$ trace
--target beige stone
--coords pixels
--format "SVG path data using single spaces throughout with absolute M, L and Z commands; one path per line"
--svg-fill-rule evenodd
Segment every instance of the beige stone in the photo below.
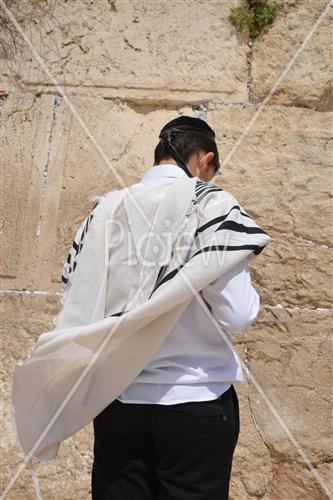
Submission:
M 2 450 L 1 456 L 2 470 L 2 484 L 1 491 L 5 488 L 20 465 L 23 461 L 24 455 L 17 441 L 11 417 L 10 397 L 11 393 L 11 377 L 16 363 L 26 358 L 31 351 L 39 335 L 52 328 L 52 319 L 59 309 L 59 295 L 11 292 L 0 296 L 2 315 L 1 319 L 2 359 L 2 415 L 3 419 L 1 432 Z M 92 462 L 92 425 L 89 425 L 64 442 L 60 448 L 57 460 L 44 464 L 34 460 L 34 467 L 38 475 L 43 498 L 54 499 L 60 498 L 63 500 L 84 499 L 88 497 L 90 471 Z M 25 468 L 6 498 L 13 500 L 22 499 L 33 500 L 35 497 L 30 469 Z
M 293 499 L 320 499 L 325 497 L 319 482 L 311 472 L 279 423 L 281 418 L 305 454 L 315 467 L 328 488 L 332 488 L 332 429 L 331 404 L 332 370 L 331 364 L 332 352 L 331 335 L 332 315 L 330 311 L 286 308 L 262 308 L 256 321 L 247 332 L 234 335 L 234 343 L 240 359 L 250 372 L 249 378 L 245 375 L 244 384 L 235 384 L 240 403 L 241 429 L 233 464 L 230 498 L 245 499 L 253 496 L 270 500 Z M 269 403 L 276 412 L 277 418 L 268 406 Z
M 259 115 L 234 151 L 233 147 L 259 109 L 255 106 L 224 106 L 216 103 L 209 114 L 210 121 L 217 131 L 217 137 L 222 164 L 229 159 L 220 179 L 216 177 L 217 183 L 234 194 L 267 229 L 285 233 L 291 232 L 294 236 L 298 236 L 316 243 L 331 246 L 333 241 L 333 229 L 328 223 L 331 211 L 332 153 L 332 124 L 333 114 L 316 112 L 301 108 L 277 106 L 268 106 Z
M 247 74 L 246 55 L 249 49 L 247 45 L 239 43 L 233 27 L 227 20 L 232 6 L 240 4 L 240 0 L 232 0 L 228 2 L 211 2 L 194 0 L 176 1 L 162 0 L 145 2 L 124 0 L 112 2 L 102 0 L 92 3 L 87 0 L 77 0 L 66 3 L 56 2 L 47 7 L 40 6 L 32 12 L 28 2 L 13 2 L 12 10 L 22 22 L 34 46 L 46 62 L 51 75 L 69 90 L 92 95 L 96 94 L 121 97 L 170 101 L 193 102 L 193 99 L 201 100 L 217 94 L 229 102 L 245 101 L 247 94 L 246 78 Z M 22 48 L 22 52 L 17 59 L 6 61 L 5 72 L 15 85 L 23 88 L 46 89 L 50 84 L 50 79 L 43 72 L 27 48 Z M 24 12 L 30 13 L 31 18 L 38 18 L 38 29 Z
M 332 113 L 322 113 L 294 107 L 270 106 L 264 109 L 235 150 L 234 145 L 255 115 L 257 108 L 253 106 L 225 106 L 216 102 L 209 113 L 210 121 L 217 132 L 221 164 L 228 159 L 220 177 L 216 177 L 216 183 L 233 194 L 247 211 L 274 240 L 260 255 L 258 263 L 253 265 L 252 276 L 260 294 L 262 303 L 310 307 L 330 307 L 332 300 L 332 285 L 328 271 L 332 265 L 332 249 L 333 234 L 332 227 L 328 222 L 331 218 L 331 193 L 332 173 L 331 158 L 332 128 Z
M 31 94 L 26 95 L 12 94 L 6 101 L 1 111 L 1 182 L 2 206 L 1 221 L 3 241 L 1 256 L 1 264 L 3 280 L 2 286 L 10 286 L 13 281 L 18 288 L 32 286 L 31 277 L 34 269 L 37 238 L 37 233 L 42 210 L 42 197 L 48 160 L 49 141 L 52 122 L 52 107 L 53 97 L 45 95 L 39 98 Z
M 251 95 L 254 102 L 259 102 L 263 101 L 277 82 L 278 86 L 270 101 L 273 104 L 299 106 L 315 109 L 321 111 L 333 111 L 332 74 L 332 36 L 331 32 L 332 20 L 332 9 L 329 9 L 316 30 L 314 25 L 329 3 L 327 0 L 279 0 L 275 2 L 280 6 L 280 11 L 273 25 L 254 42 L 251 69 Z M 294 62 L 288 66 L 295 56 Z M 300 48 L 304 41 L 304 48 Z
M 333 440 L 331 407 L 332 385 L 332 313 L 328 310 L 321 310 L 272 308 L 263 310 L 246 338 L 246 357 L 249 369 L 278 415 L 311 463 L 316 467 L 322 466 L 322 478 L 331 489 L 332 481 L 326 465 L 332 462 L 332 444 Z M 271 485 L 271 498 L 287 498 L 283 496 L 289 491 L 290 498 L 323 498 L 323 492 L 317 480 L 307 469 L 299 450 L 292 442 L 253 382 L 251 380 L 249 394 L 250 407 L 260 433 L 270 454 L 273 474 Z
M 316 245 L 290 233 L 282 234 L 278 232 L 267 230 L 273 239 L 270 246 L 265 249 L 259 257 L 258 263 L 251 265 L 252 279 L 261 299 L 261 303 L 271 305 L 280 304 L 287 307 L 327 308 L 331 307 L 332 301 L 332 284 L 329 271 L 332 267 L 332 252 L 330 248 L 326 248 L 320 245 Z
M 246 379 L 246 375 L 244 372 L 244 383 L 239 383 L 234 385 L 239 400 L 240 422 L 240 433 L 233 460 L 230 487 L 230 500 L 244 500 L 250 497 L 264 498 L 270 490 L 270 484 L 272 480 L 272 468 L 270 455 L 262 439 L 260 434 L 254 424 L 252 413 L 249 404 L 249 386 Z M 234 343 L 237 353 L 244 364 L 246 361 L 246 342 L 242 343 L 243 337 L 239 334 L 234 336 Z M 251 337 L 251 331 L 247 331 L 246 335 Z
M 6 208 L 2 214 L 2 227 L 5 243 L 2 253 L 2 286 L 6 288 L 33 288 L 38 290 L 49 289 L 53 280 L 59 285 L 62 266 L 76 229 L 92 206 L 88 201 L 89 195 L 98 194 L 133 183 L 137 160 L 135 153 L 126 155 L 131 140 L 137 143 L 137 154 L 140 147 L 135 136 L 142 123 L 141 115 L 122 105 L 116 105 L 112 101 L 85 99 L 74 99 L 74 105 L 87 123 L 93 136 L 93 143 L 88 137 L 63 101 L 56 97 L 44 95 L 39 99 L 31 94 L 11 94 L 2 108 L 2 176 L 3 204 Z M 100 155 L 98 148 L 104 151 L 107 162 Z M 11 139 L 17 137 L 16 142 Z

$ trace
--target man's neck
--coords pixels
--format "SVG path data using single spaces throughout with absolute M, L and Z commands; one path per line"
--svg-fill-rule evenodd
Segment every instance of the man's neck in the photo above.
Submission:
M 177 164 L 174 159 L 169 159 L 171 160 L 161 160 L 157 166 L 159 165 L 166 164 L 172 164 L 177 166 Z

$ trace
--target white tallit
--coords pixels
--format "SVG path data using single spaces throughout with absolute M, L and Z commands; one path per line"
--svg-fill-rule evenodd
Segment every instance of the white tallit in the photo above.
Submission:
M 110 192 L 102 197 L 95 209 L 75 271 L 61 302 L 63 306 L 55 320 L 55 328 L 40 335 L 30 356 L 21 364 L 16 365 L 13 376 L 12 413 L 17 435 L 25 454 L 42 461 L 48 461 L 56 458 L 60 443 L 86 425 L 126 389 L 157 351 L 195 294 L 247 257 L 254 258 L 271 239 L 244 210 L 230 193 L 193 177 L 168 178 L 147 184 L 139 183 L 119 191 Z M 138 254 L 138 248 L 142 254 L 135 266 L 133 261 Z M 151 230 L 149 239 L 142 236 Z M 112 217 L 117 222 L 109 224 Z

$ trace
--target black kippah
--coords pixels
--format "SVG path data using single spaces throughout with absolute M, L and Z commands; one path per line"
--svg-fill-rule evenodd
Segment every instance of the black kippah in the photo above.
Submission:
M 202 119 L 188 116 L 179 116 L 166 124 L 162 129 L 159 134 L 159 138 L 163 137 L 172 129 L 176 131 L 189 131 L 200 134 L 200 135 L 204 135 L 213 140 L 215 140 L 215 133 L 213 129 Z

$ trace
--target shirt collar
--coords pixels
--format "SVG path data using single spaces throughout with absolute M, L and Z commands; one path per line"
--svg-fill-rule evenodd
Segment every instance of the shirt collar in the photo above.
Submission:
M 160 165 L 154 165 L 147 170 L 139 182 L 142 183 L 150 182 L 150 181 L 162 178 L 176 178 L 182 176 L 187 176 L 184 170 L 177 165 L 171 164 L 164 164 Z

